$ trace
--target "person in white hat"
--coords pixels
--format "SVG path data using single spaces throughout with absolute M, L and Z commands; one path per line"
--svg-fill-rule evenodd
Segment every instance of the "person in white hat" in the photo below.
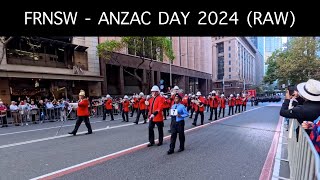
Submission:
M 234 98 L 233 94 L 230 94 L 229 98 L 228 99 L 228 103 L 229 111 L 228 115 L 231 116 L 229 115 L 234 115 L 234 108 L 236 101 L 235 96 Z
M 223 116 L 222 117 L 226 116 L 225 115 L 226 100 L 225 96 L 223 95 L 225 94 L 221 94 L 221 97 L 219 99 L 219 105 L 220 109 L 219 107 L 219 113 L 218 117 L 220 118 L 221 112 L 222 110 L 223 115 L 222 113 Z
M 208 120 L 211 121 L 212 121 L 213 113 L 213 111 L 215 115 L 215 119 L 213 120 L 217 120 L 218 116 L 218 112 L 219 100 L 219 96 L 215 93 L 217 92 L 213 90 L 212 92 L 212 96 L 210 102 L 210 115 Z
M 314 80 L 315 79 L 310 79 L 306 82 L 304 82 L 297 85 L 297 89 L 299 94 L 305 101 L 302 105 L 296 105 L 298 106 L 291 108 L 293 109 L 288 109 L 291 97 L 293 97 L 292 96 L 287 89 L 287 91 L 284 102 L 283 103 L 280 111 L 280 115 L 286 118 L 288 118 L 297 119 L 299 123 L 300 123 L 305 127 L 311 123 L 315 120 L 320 116 L 320 81 Z
M 248 101 L 247 96 L 244 92 L 242 99 L 242 112 L 245 111 L 246 111 L 247 101 Z
M 133 117 L 134 112 L 137 112 L 138 114 L 139 103 L 138 96 L 136 95 L 134 95 L 132 101 L 132 109 L 130 117 Z
M 147 146 L 149 147 L 154 146 L 155 143 L 154 130 L 155 125 L 157 125 L 158 129 L 159 139 L 158 146 L 161 146 L 163 143 L 163 136 L 164 134 L 163 129 L 164 125 L 163 112 L 162 114 L 164 103 L 164 99 L 161 95 L 160 97 L 160 90 L 158 86 L 154 85 L 151 90 L 152 97 L 149 102 L 150 103 L 149 112 L 148 117 L 149 115 L 149 128 L 148 126 L 149 132 L 149 143 Z
M 106 97 L 105 106 L 104 110 L 105 108 L 105 110 L 103 114 L 103 120 L 106 120 L 106 114 L 109 114 L 111 117 L 111 121 L 114 121 L 113 110 L 113 101 L 110 95 L 108 94 Z
M 129 115 L 128 117 L 129 107 L 130 103 L 128 99 L 129 99 L 127 95 L 125 95 L 123 100 L 122 103 L 122 108 L 123 108 L 122 112 L 122 116 L 123 122 L 129 122 Z
M 242 104 L 242 100 L 239 94 L 237 94 L 236 97 L 236 104 L 235 113 L 240 113 L 240 108 Z
M 92 130 L 91 125 L 89 119 L 89 110 L 88 105 L 89 107 L 89 101 L 85 96 L 85 92 L 84 90 L 80 90 L 79 96 L 79 100 L 77 109 L 77 113 L 78 119 L 75 126 L 73 131 L 68 133 L 68 134 L 72 134 L 75 136 L 82 122 L 84 121 L 86 126 L 88 130 L 89 131 L 85 134 L 92 134 Z
M 196 112 L 194 122 L 191 124 L 195 126 L 197 125 L 197 120 L 199 113 L 201 117 L 201 125 L 205 124 L 204 123 L 204 107 L 205 99 L 201 96 L 201 92 L 199 90 L 196 94 L 196 98 L 195 103 L 196 104 L 195 108 L 196 106 L 195 110 Z
M 145 103 L 146 99 L 144 97 L 144 93 L 142 92 L 140 92 L 138 100 L 138 113 L 136 119 L 137 120 L 133 123 L 137 124 L 138 124 L 138 123 L 140 119 L 141 113 L 142 115 L 144 120 L 144 124 L 146 123 L 147 119 L 147 115 L 145 114 L 146 112 L 146 108 L 147 108 Z

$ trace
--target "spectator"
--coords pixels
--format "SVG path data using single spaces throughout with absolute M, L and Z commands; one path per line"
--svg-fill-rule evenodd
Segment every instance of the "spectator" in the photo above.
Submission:
M 7 114 L 6 110 L 7 112 L 7 107 L 5 106 L 1 100 L 0 101 L 0 111 L 1 117 L 0 117 L 2 120 L 2 127 L 8 127 L 7 122 Z
M 283 103 L 280 111 L 280 115 L 286 118 L 296 118 L 301 125 L 304 121 L 312 121 L 312 122 L 317 119 L 320 115 L 320 82 L 316 80 L 311 79 L 306 82 L 301 83 L 297 85 L 297 89 L 299 94 L 305 101 L 302 105 L 296 105 L 298 106 L 291 108 L 293 109 L 289 109 L 289 105 L 291 97 L 288 90 L 287 92 Z M 299 128 L 296 129 L 297 135 L 299 134 Z M 310 133 L 310 130 L 306 132 Z
M 320 82 L 312 79 L 311 79 L 306 82 L 302 83 L 300 83 L 297 87 L 297 89 L 300 96 L 305 99 L 305 102 L 301 105 L 296 105 L 298 106 L 291 108 L 293 109 L 289 109 L 289 105 L 291 97 L 288 90 L 286 94 L 285 100 L 280 111 L 280 115 L 284 117 L 297 119 L 300 124 L 304 121 L 313 121 L 319 117 L 320 115 Z
M 15 126 L 19 126 L 21 122 L 20 123 L 20 119 L 18 115 L 19 108 L 18 107 L 16 104 L 18 104 L 14 101 L 12 101 L 10 107 L 9 106 L 12 116 L 13 117 Z

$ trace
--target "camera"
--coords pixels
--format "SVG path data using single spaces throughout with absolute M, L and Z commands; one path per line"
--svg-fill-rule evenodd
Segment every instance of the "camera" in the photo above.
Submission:
M 288 88 L 290 96 L 293 96 L 295 90 L 297 90 L 296 85 L 292 85 L 288 86 Z

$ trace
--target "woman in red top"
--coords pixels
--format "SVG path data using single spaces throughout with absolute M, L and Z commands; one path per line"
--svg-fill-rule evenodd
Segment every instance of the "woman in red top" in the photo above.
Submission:
M 89 104 L 89 100 L 86 98 L 85 97 L 85 92 L 84 90 L 80 90 L 79 96 L 79 100 L 78 104 L 77 113 L 78 119 L 75 126 L 74 130 L 71 132 L 69 132 L 69 134 L 73 134 L 75 136 L 82 122 L 83 121 L 84 121 L 86 126 L 88 130 L 88 133 L 85 134 L 92 134 L 92 130 L 91 125 L 89 119 L 89 107 L 88 109 Z
M 123 109 L 122 114 L 123 122 L 126 122 L 124 121 L 128 122 L 129 120 L 129 119 L 128 115 L 130 102 L 129 102 L 127 94 L 126 96 L 125 94 L 124 99 L 122 103 L 122 109 L 123 107 L 122 111 Z M 126 116 L 126 120 L 125 118 Z
M 220 99 L 218 100 L 220 101 L 219 104 L 220 108 L 219 111 L 219 118 L 221 114 L 221 109 L 223 113 L 223 118 L 225 115 L 225 110 L 226 104 L 226 100 L 224 96 L 224 94 L 222 94 Z

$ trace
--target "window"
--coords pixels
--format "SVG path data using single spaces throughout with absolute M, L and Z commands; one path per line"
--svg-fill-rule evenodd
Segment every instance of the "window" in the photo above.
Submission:
M 224 43 L 219 43 L 217 44 L 218 52 L 219 53 L 223 53 L 224 51 Z
M 229 58 L 231 58 L 231 53 L 229 53 Z
M 229 72 L 231 72 L 231 66 L 229 69 Z
M 231 50 L 231 46 L 230 45 L 228 49 L 229 49 L 230 52 Z
M 223 79 L 224 73 L 224 58 L 225 57 L 222 56 L 218 57 L 218 78 L 217 76 L 218 80 L 219 80 Z
M 229 61 L 229 65 L 231 65 L 231 61 Z
M 231 75 L 229 73 L 229 79 L 231 79 Z

